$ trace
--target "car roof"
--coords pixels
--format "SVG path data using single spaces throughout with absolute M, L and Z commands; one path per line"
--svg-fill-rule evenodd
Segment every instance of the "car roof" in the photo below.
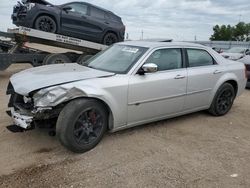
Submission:
M 200 47 L 204 48 L 206 46 L 194 43 L 184 42 L 158 42 L 142 41 L 125 41 L 127 42 L 117 43 L 119 44 L 135 46 L 137 46 L 149 48 L 166 47 L 172 47 L 170 46 L 177 47 L 175 46 L 182 47 L 192 47 L 197 48 L 195 47 L 202 48 Z
M 74 1 L 72 2 L 66 3 L 64 4 L 75 3 L 84 3 L 85 4 L 93 7 L 101 10 L 105 12 L 110 13 L 118 17 L 118 16 L 111 11 L 106 9 L 93 4 L 87 2 L 81 1 Z

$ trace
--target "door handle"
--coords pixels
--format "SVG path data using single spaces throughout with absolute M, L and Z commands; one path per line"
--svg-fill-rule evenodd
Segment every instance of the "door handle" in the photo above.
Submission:
M 223 72 L 219 70 L 216 70 L 212 73 L 215 74 L 219 74 Z
M 174 79 L 184 79 L 186 77 L 182 75 L 177 75 Z
M 86 19 L 86 16 L 80 16 L 84 19 Z
M 110 23 L 106 21 L 105 24 L 109 24 Z

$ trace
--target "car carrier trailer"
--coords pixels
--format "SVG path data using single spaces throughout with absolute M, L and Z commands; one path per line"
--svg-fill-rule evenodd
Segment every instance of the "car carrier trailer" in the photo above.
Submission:
M 87 59 L 91 56 L 107 48 L 105 45 L 88 41 L 66 36 L 52 33 L 45 32 L 29 28 L 24 27 L 20 27 L 16 29 L 10 29 L 6 32 L 0 32 L 0 37 L 3 37 L 11 39 L 11 42 L 0 42 L 0 47 L 4 49 L 0 51 L 0 71 L 7 69 L 11 64 L 18 63 L 29 63 L 34 66 L 38 66 L 50 64 L 61 63 L 82 62 Z

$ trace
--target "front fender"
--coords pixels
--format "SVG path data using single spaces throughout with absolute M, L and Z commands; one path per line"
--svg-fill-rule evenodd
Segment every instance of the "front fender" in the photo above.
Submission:
M 111 91 L 96 87 L 92 85 L 88 85 L 66 84 L 65 85 L 61 85 L 43 89 L 39 91 L 33 95 L 33 99 L 35 108 L 40 108 L 55 107 L 61 104 L 72 100 L 78 98 L 92 98 L 100 100 L 106 104 L 109 108 L 113 116 L 113 121 L 115 126 L 121 126 L 126 124 L 127 118 L 127 92 L 126 87 L 121 88 Z

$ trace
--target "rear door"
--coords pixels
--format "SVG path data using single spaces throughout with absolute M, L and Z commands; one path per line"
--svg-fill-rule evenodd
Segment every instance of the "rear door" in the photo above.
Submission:
M 194 49 L 188 48 L 190 49 L 186 49 L 186 54 L 188 65 L 187 71 L 188 75 L 187 90 L 187 95 L 185 103 L 185 110 L 188 110 L 208 107 L 209 105 L 210 99 L 212 95 L 212 90 L 216 84 L 222 73 L 222 68 L 216 63 L 214 59 L 208 51 L 201 49 Z
M 63 33 L 71 35 L 73 34 L 76 37 L 82 38 L 88 40 L 90 36 L 91 37 L 95 36 L 95 33 L 93 33 L 96 29 L 95 25 L 92 21 L 90 15 L 90 6 L 84 3 L 77 2 L 71 3 L 65 4 L 62 8 L 62 9 L 66 7 L 70 9 L 66 10 L 68 11 L 62 10 L 61 17 L 61 28 L 63 32 Z

